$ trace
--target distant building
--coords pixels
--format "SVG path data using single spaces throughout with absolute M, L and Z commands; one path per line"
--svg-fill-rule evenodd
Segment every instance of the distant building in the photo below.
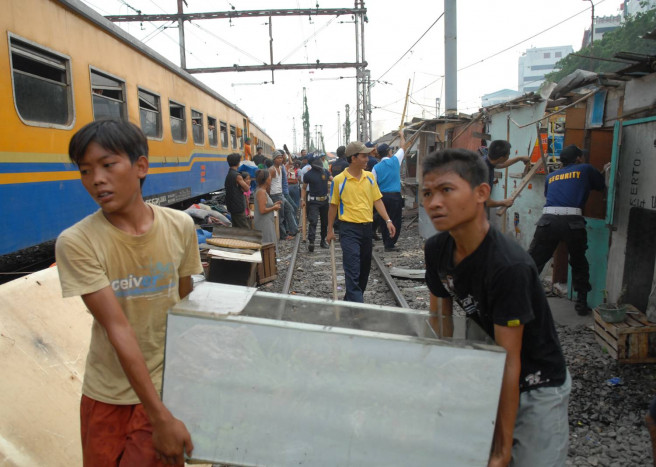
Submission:
M 521 94 L 537 91 L 545 79 L 545 75 L 555 70 L 555 64 L 569 54 L 573 52 L 573 46 L 558 46 L 554 47 L 535 48 L 527 49 L 519 59 L 519 72 L 518 89 Z
M 643 13 L 656 8 L 656 0 L 624 0 L 619 7 L 620 14 L 616 15 L 600 17 L 595 17 L 594 24 L 594 42 L 603 38 L 604 34 L 620 27 L 626 18 L 633 16 L 639 13 Z M 590 42 L 590 27 L 584 31 L 582 47 L 588 46 Z
M 482 107 L 487 107 L 509 101 L 513 99 L 522 95 L 520 92 L 514 90 L 508 89 L 504 89 L 492 93 L 486 94 L 482 96 Z
M 611 16 L 595 17 L 594 28 L 594 41 L 597 41 L 603 38 L 604 34 L 620 27 L 623 20 L 622 15 Z M 584 32 L 582 47 L 589 45 L 590 41 L 590 30 L 588 27 Z
M 625 17 L 634 15 L 638 13 L 643 13 L 649 10 L 656 8 L 656 0 L 625 0 L 621 8 L 623 11 L 624 18 Z

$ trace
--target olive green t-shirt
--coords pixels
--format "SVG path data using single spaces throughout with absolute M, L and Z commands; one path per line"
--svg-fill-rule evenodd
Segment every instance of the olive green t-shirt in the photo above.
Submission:
M 56 259 L 64 297 L 83 295 L 111 286 L 122 308 L 134 330 L 156 390 L 161 391 L 167 310 L 179 301 L 179 278 L 202 272 L 193 219 L 188 214 L 167 208 L 152 206 L 155 220 L 147 233 L 137 236 L 121 231 L 110 223 L 99 210 L 61 233 L 56 244 Z M 139 403 L 138 397 L 132 389 L 103 327 L 94 319 L 82 391 L 88 397 L 106 403 L 123 405 Z

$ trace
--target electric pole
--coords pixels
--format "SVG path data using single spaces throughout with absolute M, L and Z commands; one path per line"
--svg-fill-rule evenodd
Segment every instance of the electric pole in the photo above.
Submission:
M 302 117 L 303 115 L 303 131 L 304 147 L 309 153 L 310 149 L 310 128 L 309 113 L 306 94 L 306 89 L 304 86 L 303 91 L 303 103 L 304 107 Z
M 340 111 L 337 111 L 337 122 L 338 136 L 337 134 L 338 143 L 337 145 L 338 147 L 342 145 L 341 142 L 341 128 Z

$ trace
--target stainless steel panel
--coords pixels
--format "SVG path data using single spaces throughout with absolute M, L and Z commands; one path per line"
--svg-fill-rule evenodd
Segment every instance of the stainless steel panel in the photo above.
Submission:
M 306 465 L 317 466 L 486 465 L 492 438 L 505 357 L 498 347 L 459 340 L 447 341 L 415 336 L 414 329 L 422 329 L 426 314 L 395 309 L 268 294 L 257 292 L 239 315 L 220 315 L 213 304 L 208 304 L 209 313 L 203 313 L 201 303 L 226 286 L 222 284 L 203 284 L 169 314 L 163 397 L 167 406 L 188 425 L 195 446 L 194 460 L 244 466 L 258 465 L 275 466 Z

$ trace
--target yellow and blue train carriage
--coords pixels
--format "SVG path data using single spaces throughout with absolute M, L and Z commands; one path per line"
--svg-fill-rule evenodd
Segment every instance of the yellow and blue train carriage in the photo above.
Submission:
M 8 8 L 0 18 L 0 24 L 4 32 L 0 38 L 0 70 L 7 71 L 0 74 L 0 111 L 0 207 L 4 221 L 0 226 L 0 256 L 53 239 L 64 229 L 98 208 L 81 185 L 77 168 L 69 161 L 67 153 L 68 143 L 75 131 L 94 119 L 123 118 L 140 126 L 149 139 L 150 171 L 143 188 L 146 200 L 162 205 L 170 205 L 194 199 L 222 188 L 228 170 L 226 156 L 233 152 L 243 152 L 246 136 L 269 155 L 274 147 L 272 139 L 248 118 L 245 112 L 199 81 L 139 42 L 77 0 L 7 0 Z

